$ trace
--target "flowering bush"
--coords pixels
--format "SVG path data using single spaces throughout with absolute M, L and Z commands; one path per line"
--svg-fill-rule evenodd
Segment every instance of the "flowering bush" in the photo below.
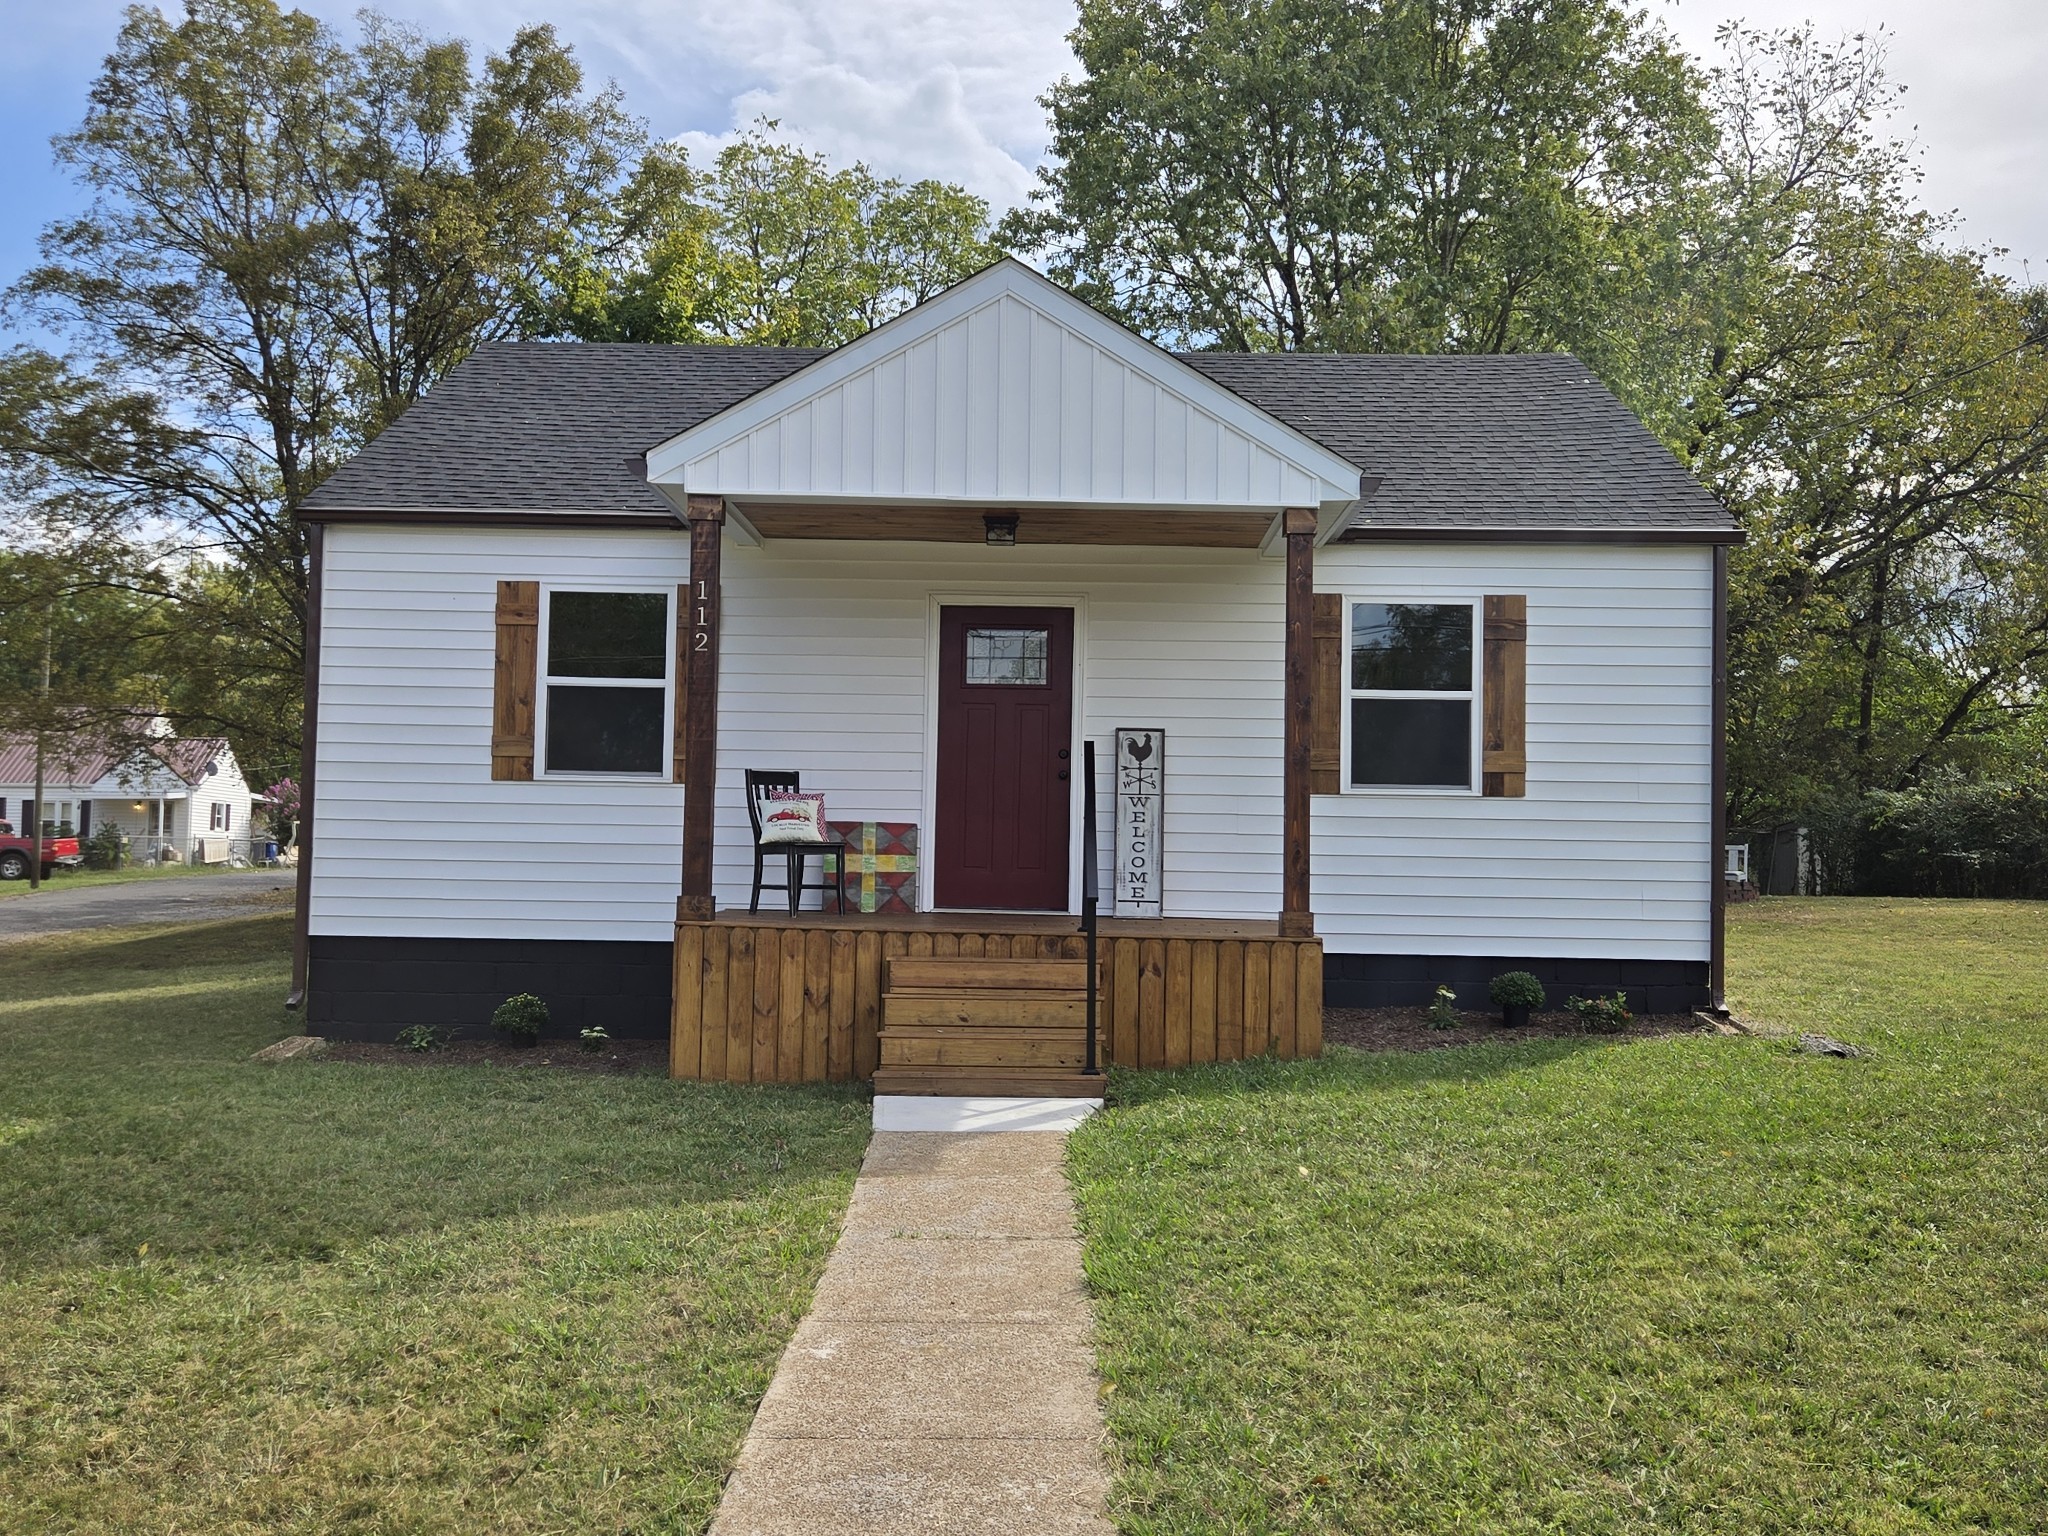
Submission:
M 272 836 L 282 843 L 288 843 L 300 810 L 300 790 L 294 779 L 287 777 L 272 784 L 262 793 L 267 803 L 265 814 Z

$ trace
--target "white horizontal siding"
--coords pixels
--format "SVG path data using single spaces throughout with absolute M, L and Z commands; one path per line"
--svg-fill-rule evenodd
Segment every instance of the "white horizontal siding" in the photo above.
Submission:
M 926 758 L 933 595 L 968 602 L 1079 600 L 1080 728 L 1098 743 L 1107 844 L 1109 732 L 1124 724 L 1166 731 L 1165 899 L 1170 916 L 1271 917 L 1280 903 L 1281 564 L 1242 552 L 801 542 L 726 552 L 716 876 L 721 904 L 744 902 L 751 870 L 740 777 L 747 768 L 797 769 L 836 819 L 909 820 L 930 836 Z M 1691 548 L 1427 545 L 1330 547 L 1318 553 L 1319 590 L 1453 599 L 1516 591 L 1529 597 L 1527 799 L 1384 793 L 1315 798 L 1314 876 L 1318 926 L 1331 950 L 1703 959 L 1707 940 L 1709 556 Z M 488 778 L 495 590 L 498 579 L 685 581 L 688 545 L 680 532 L 335 528 L 328 533 L 313 918 L 318 934 L 659 939 L 670 933 L 680 862 L 681 790 L 670 784 L 619 779 L 494 783 Z
M 311 924 L 315 934 L 441 937 L 666 939 L 671 935 L 680 864 L 682 791 L 671 783 L 637 780 L 492 781 L 489 774 L 497 581 L 508 580 L 627 582 L 671 589 L 688 578 L 687 536 L 622 530 L 521 530 L 333 526 L 326 535 Z
M 1268 916 L 1278 903 L 1280 567 L 1246 553 L 805 543 L 727 552 L 722 660 L 717 885 L 721 904 L 744 902 L 752 872 L 741 779 L 746 768 L 795 768 L 826 794 L 833 819 L 905 820 L 929 829 L 925 767 L 931 592 L 1026 604 L 1056 592 L 1083 600 L 1081 718 L 1107 754 L 1108 733 L 1122 723 L 1163 727 L 1171 750 L 1166 860 L 1178 876 L 1169 903 L 1179 915 Z M 680 534 L 334 527 L 327 537 L 312 923 L 316 933 L 481 937 L 664 938 L 670 932 L 680 865 L 681 792 L 675 785 L 619 780 L 492 782 L 488 772 L 496 581 L 506 579 L 678 582 L 687 578 L 687 544 Z
M 1104 884 L 1107 893 L 1109 733 L 1123 725 L 1155 726 L 1167 732 L 1169 778 L 1165 841 L 1168 912 L 1180 916 L 1271 917 L 1279 901 L 1282 591 L 1280 565 L 1245 552 L 804 542 L 726 553 L 717 875 L 722 900 L 744 901 L 751 877 L 749 830 L 740 788 L 745 769 L 795 769 L 807 787 L 824 791 L 831 819 L 909 821 L 919 826 L 928 854 L 931 823 L 926 766 L 933 593 L 952 601 L 1031 604 L 1053 597 L 1079 599 L 1080 732 L 1096 740 L 1102 763 Z
M 1337 545 L 1317 552 L 1316 588 L 1356 595 L 1469 600 L 1493 593 L 1524 593 L 1528 598 L 1526 799 L 1376 792 L 1314 798 L 1313 879 L 1318 930 L 1332 952 L 1462 954 L 1701 960 L 1707 957 L 1711 859 L 1709 806 L 1711 622 L 1711 555 L 1698 547 L 1456 545 Z

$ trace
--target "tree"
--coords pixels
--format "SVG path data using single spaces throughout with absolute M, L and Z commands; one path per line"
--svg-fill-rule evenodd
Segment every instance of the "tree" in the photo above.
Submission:
M 1634 345 L 1673 271 L 1677 196 L 1710 140 L 1696 73 L 1658 30 L 1607 0 L 1085 0 L 1071 41 L 1084 71 L 1048 94 L 1054 140 L 1033 209 L 1005 223 L 1003 238 L 1047 255 L 1059 277 L 1160 340 L 1226 349 L 1488 351 L 1571 346 L 1595 364 Z
M 40 546 L 0 550 L 0 733 L 30 740 L 34 753 L 33 802 L 37 811 L 22 830 L 31 840 L 30 885 L 40 883 L 46 783 L 52 773 L 69 774 L 77 761 L 109 750 L 119 757 L 146 740 L 153 683 L 140 659 L 156 623 L 148 605 L 132 596 L 135 573 L 121 550 Z
M 1915 205 L 1906 151 L 1872 132 L 1893 101 L 1874 39 L 1822 48 L 1807 31 L 1762 36 L 1731 31 L 1714 98 L 1721 129 L 1712 200 L 1719 229 L 1700 245 L 1699 280 L 1721 322 L 1702 361 L 1682 444 L 1698 473 L 1742 514 L 1752 540 L 1734 559 L 1731 789 L 1736 816 L 1747 821 L 1801 815 L 1827 801 L 1905 786 L 1935 768 L 1996 772 L 2013 757 L 2048 675 L 2048 605 L 2040 563 L 2048 547 L 2048 337 L 2041 294 L 2016 291 L 1974 252 L 1944 247 L 1945 227 Z
M 862 164 L 833 172 L 822 157 L 771 139 L 774 123 L 763 123 L 720 151 L 712 170 L 698 170 L 679 146 L 659 146 L 645 157 L 617 206 L 616 227 L 567 263 L 564 274 L 549 286 L 554 307 L 533 317 L 536 330 L 593 340 L 655 342 L 732 342 L 773 345 L 836 345 L 850 340 L 995 260 L 986 202 L 958 187 L 929 180 L 909 184 L 878 177 Z
M 142 6 L 130 9 L 80 128 L 56 141 L 58 157 L 94 195 L 89 211 L 45 231 L 42 262 L 13 288 L 13 301 L 79 346 L 86 368 L 19 351 L 0 370 L 0 447 L 41 466 L 54 516 L 88 507 L 100 530 L 168 518 L 184 529 L 179 579 L 162 585 L 183 616 L 180 635 L 210 641 L 225 683 L 196 711 L 240 738 L 297 743 L 307 555 L 293 511 L 323 477 L 484 339 L 512 332 L 562 254 L 608 222 L 612 200 L 643 141 L 612 89 L 586 95 L 576 61 L 548 27 L 528 27 L 474 73 L 465 44 L 429 41 L 371 14 L 352 47 L 311 17 L 265 0 L 191 0 L 180 23 Z

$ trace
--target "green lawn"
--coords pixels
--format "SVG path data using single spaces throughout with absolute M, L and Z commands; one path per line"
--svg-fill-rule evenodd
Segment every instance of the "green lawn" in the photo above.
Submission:
M 1872 1050 L 1852 1062 L 1797 1054 L 1783 1040 L 1688 1036 L 1634 1043 L 1571 1040 L 1379 1057 L 1338 1050 L 1322 1063 L 1265 1063 L 1118 1079 L 1121 1104 L 1072 1139 L 1115 1452 L 1117 1517 L 1125 1532 L 1949 1532 L 2048 1529 L 2048 904 L 1784 900 L 1736 909 L 1731 925 L 1731 990 L 1738 1013 L 1775 1026 L 1826 1031 Z
M 165 865 L 151 868 L 131 866 L 116 870 L 55 869 L 41 887 L 45 892 L 202 875 L 237 873 L 292 878 L 295 872 L 284 868 L 236 872 L 223 865 Z M 0 899 L 31 894 L 33 888 L 27 879 L 15 880 L 0 880 Z
M 0 1529 L 9 1532 L 660 1532 L 701 1530 L 760 1394 L 828 1253 L 867 1134 L 866 1102 L 855 1092 L 728 1088 L 533 1070 L 248 1062 L 249 1052 L 295 1028 L 283 1011 L 288 915 L 172 929 L 109 931 L 0 947 Z

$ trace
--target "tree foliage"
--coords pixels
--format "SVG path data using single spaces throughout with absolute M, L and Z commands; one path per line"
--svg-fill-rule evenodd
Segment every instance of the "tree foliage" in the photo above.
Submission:
M 1633 340 L 1617 317 L 1640 316 L 1669 281 L 1661 235 L 1673 217 L 1671 192 L 1710 142 L 1696 71 L 1666 39 L 1610 0 L 1086 0 L 1072 40 L 1084 73 L 1051 90 L 1052 154 L 1033 208 L 1005 226 L 1006 238 L 1046 254 L 1056 275 L 1157 338 L 1236 350 L 1489 351 L 1570 346 L 1592 357 Z
M 693 166 L 682 146 L 660 145 L 645 157 L 618 203 L 616 234 L 574 256 L 549 292 L 553 308 L 536 318 L 536 329 L 593 340 L 828 346 L 850 340 L 995 260 L 986 202 L 958 187 L 929 180 L 908 184 L 877 176 L 863 164 L 832 171 L 822 157 L 770 138 L 774 123 L 763 123 L 725 147 L 708 170 Z
M 172 634 L 199 646 L 207 665 L 180 673 L 193 715 L 280 755 L 296 741 L 306 582 L 305 538 L 291 513 L 321 479 L 484 339 L 515 331 L 537 288 L 570 248 L 602 227 L 643 140 L 612 89 L 587 94 L 576 61 L 547 27 L 528 27 L 476 70 L 464 43 L 434 41 L 370 14 L 354 44 L 273 0 L 191 0 L 180 22 L 143 6 L 129 10 L 80 128 L 56 141 L 58 158 L 93 194 L 88 210 L 45 231 L 41 262 L 12 289 L 12 301 L 75 345 L 83 365 L 20 349 L 0 365 L 0 451 L 33 467 L 35 516 L 98 537 L 179 534 L 157 592 L 182 610 Z
M 1906 787 L 1934 768 L 1995 772 L 2015 757 L 2048 675 L 2048 520 L 2048 360 L 2039 295 L 2015 290 L 1975 252 L 1945 246 L 1943 225 L 1917 206 L 1906 152 L 1869 131 L 1893 99 L 1868 40 L 1829 50 L 1804 32 L 1763 38 L 1729 33 L 1730 60 L 1715 81 L 1721 147 L 1711 190 L 1720 225 L 1701 279 L 1722 319 L 1703 356 L 1682 445 L 1700 476 L 1742 514 L 1751 542 L 1735 556 L 1731 668 L 1733 810 L 1741 821 L 1803 816 L 1826 800 Z

